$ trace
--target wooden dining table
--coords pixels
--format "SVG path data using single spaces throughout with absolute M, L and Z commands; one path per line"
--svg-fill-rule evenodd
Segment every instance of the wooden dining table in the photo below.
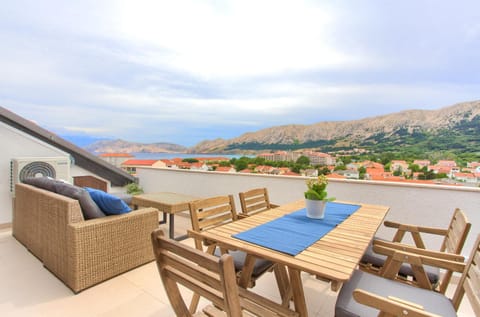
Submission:
M 351 202 L 341 202 L 339 203 L 355 204 L 361 207 L 321 238 L 298 254 L 294 256 L 236 238 L 232 236 L 266 223 L 306 207 L 303 199 L 260 213 L 201 232 L 188 232 L 192 237 L 209 240 L 215 243 L 220 247 L 230 250 L 241 250 L 252 256 L 266 259 L 286 268 L 288 281 L 283 284 L 289 289 L 280 292 L 289 296 L 288 303 L 293 296 L 295 310 L 302 316 L 308 316 L 307 307 L 300 272 L 313 274 L 322 280 L 330 282 L 332 290 L 336 291 L 350 278 L 378 228 L 382 223 L 390 207 L 385 206 Z M 244 267 L 243 271 L 251 273 L 252 269 Z M 245 265 L 249 262 L 253 268 L 254 261 L 246 261 Z

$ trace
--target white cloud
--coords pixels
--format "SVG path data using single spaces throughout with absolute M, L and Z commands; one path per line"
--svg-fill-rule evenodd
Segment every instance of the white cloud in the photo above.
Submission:
M 334 68 L 358 62 L 355 58 L 337 50 L 331 45 L 326 30 L 334 27 L 335 19 L 334 12 L 326 7 L 322 7 L 313 2 L 295 1 L 238 1 L 218 2 L 179 1 L 169 2 L 148 1 L 139 6 L 138 1 L 124 1 L 115 13 L 117 17 L 118 35 L 129 41 L 156 46 L 160 51 L 152 50 L 144 56 L 146 62 L 162 65 L 167 61 L 176 68 L 204 78 L 254 76 L 300 70 L 320 68 Z
M 478 59 L 474 54 L 478 45 L 479 25 L 472 12 L 479 12 L 471 5 L 459 12 L 437 6 L 434 12 L 440 19 L 428 24 L 425 18 L 429 2 L 419 2 L 421 9 L 411 12 L 418 2 L 408 2 L 394 5 L 369 1 L 356 4 L 325 1 L 255 1 L 251 0 L 215 1 L 178 0 L 174 1 L 139 0 L 82 1 L 73 3 L 55 0 L 36 1 L 20 0 L 4 4 L 0 13 L 0 70 L 0 104 L 45 126 L 106 136 L 128 138 L 132 140 L 169 141 L 193 144 L 203 139 L 204 135 L 195 133 L 201 130 L 217 137 L 282 124 L 299 124 L 330 120 L 348 120 L 410 108 L 436 108 L 466 100 L 478 99 Z

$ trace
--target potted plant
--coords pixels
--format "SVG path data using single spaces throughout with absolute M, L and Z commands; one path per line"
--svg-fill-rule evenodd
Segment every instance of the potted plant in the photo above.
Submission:
M 126 190 L 127 194 L 134 195 L 143 194 L 144 192 L 141 186 L 137 183 L 128 183 L 130 184 L 126 185 Z
M 306 205 L 307 217 L 311 218 L 320 219 L 324 219 L 324 210 L 326 202 L 335 200 L 335 198 L 327 198 L 327 193 L 326 189 L 328 184 L 328 178 L 324 175 L 320 175 L 316 178 L 311 178 L 306 181 L 307 187 L 307 191 L 304 193 Z

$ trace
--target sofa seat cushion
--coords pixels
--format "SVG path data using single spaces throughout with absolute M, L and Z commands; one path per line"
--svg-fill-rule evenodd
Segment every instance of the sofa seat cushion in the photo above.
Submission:
M 261 276 L 265 272 L 273 265 L 271 261 L 259 258 L 256 258 L 252 274 L 252 277 L 255 279 Z M 236 250 L 227 252 L 233 257 L 235 270 L 237 272 L 241 271 L 244 265 L 247 254 L 246 252 Z M 217 247 L 215 250 L 214 255 L 220 257 L 221 255 L 221 250 Z
M 373 245 L 371 242 L 366 251 L 362 257 L 361 262 L 367 264 L 371 264 L 377 267 L 382 267 L 387 259 L 387 256 L 380 254 L 375 253 L 373 250 Z M 431 284 L 435 285 L 439 282 L 440 270 L 438 267 L 423 265 L 424 269 Z M 414 276 L 413 271 L 411 265 L 407 263 L 403 263 L 399 270 L 399 274 L 405 276 Z
M 108 215 L 115 215 L 127 213 L 133 210 L 120 198 L 111 194 L 109 194 L 101 190 L 85 187 L 91 197 L 104 213 Z
M 55 192 L 62 195 L 78 200 L 85 220 L 100 218 L 106 216 L 99 207 L 94 201 L 86 190 L 80 187 L 59 181 L 55 185 Z
M 358 270 L 356 270 L 348 282 L 343 285 L 337 299 L 335 310 L 335 316 L 340 317 L 378 316 L 378 310 L 358 303 L 354 299 L 352 294 L 355 289 L 361 289 L 371 293 L 386 297 L 390 296 L 418 304 L 423 306 L 425 311 L 447 317 L 450 316 L 456 316 L 456 312 L 450 300 L 442 294 L 432 291 L 415 287 Z

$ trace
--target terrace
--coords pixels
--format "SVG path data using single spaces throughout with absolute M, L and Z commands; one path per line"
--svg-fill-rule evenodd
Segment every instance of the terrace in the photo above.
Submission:
M 11 236 L 10 228 L 5 228 L 0 231 L 0 276 L 2 280 L 2 287 L 0 291 L 0 312 L 6 316 L 174 316 L 162 285 L 154 262 L 145 265 L 95 286 L 75 295 L 59 280 L 43 267 L 39 261 Z M 433 185 L 417 185 L 369 181 L 331 180 L 329 186 L 329 196 L 333 196 L 340 200 L 385 205 L 392 207 L 387 218 L 403 222 L 413 222 L 430 226 L 447 227 L 454 208 L 458 207 L 464 210 L 472 223 L 472 228 L 462 255 L 467 256 L 477 234 L 480 223 L 480 211 L 479 188 L 470 188 Z M 238 192 L 255 187 L 268 187 L 271 201 L 280 204 L 300 199 L 305 189 L 304 177 L 273 176 L 229 173 L 219 173 L 142 167 L 137 169 L 140 184 L 146 192 L 170 191 L 203 197 L 228 194 L 237 196 Z M 329 284 L 318 280 L 307 274 L 302 274 L 308 308 L 310 316 L 333 316 L 336 294 L 330 290 Z M 254 291 L 274 299 L 279 299 L 273 274 L 267 274 L 258 281 Z M 178 235 L 189 227 L 188 215 L 182 214 L 176 220 Z M 459 311 L 459 316 L 475 316 L 465 297 Z M 426 240 L 427 246 L 431 248 L 438 248 L 441 241 L 432 237 Z M 390 238 L 393 233 L 382 227 L 377 234 L 382 237 Z M 183 242 L 193 245 L 190 238 Z M 451 294 L 452 286 L 446 293 Z M 236 201 L 237 209 L 241 205 Z

